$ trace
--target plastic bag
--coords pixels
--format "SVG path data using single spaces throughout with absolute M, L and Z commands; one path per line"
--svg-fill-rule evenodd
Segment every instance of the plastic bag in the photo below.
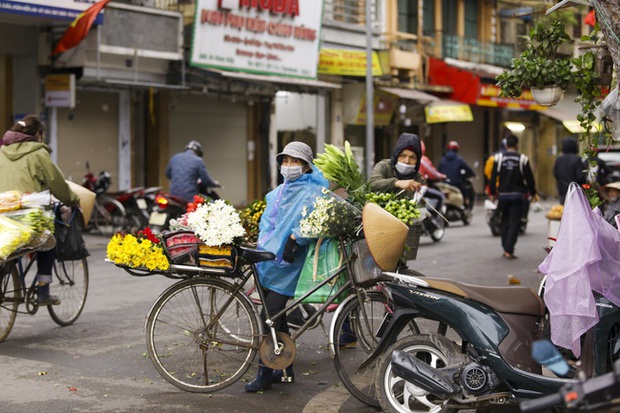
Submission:
M 0 193 L 0 212 L 6 212 L 16 210 L 21 207 L 21 192 L 16 190 L 13 190 Z
M 306 257 L 297 285 L 295 293 L 295 299 L 299 298 L 335 273 L 341 267 L 344 258 L 340 252 L 338 240 L 320 239 L 310 245 Z M 302 301 L 306 303 L 324 303 L 346 283 L 345 273 L 343 272 L 331 282 L 326 284 L 307 298 Z M 346 297 L 346 294 L 341 294 L 335 302 L 336 304 Z
M 61 208 L 56 208 L 55 232 L 56 244 L 56 257 L 57 261 L 74 260 L 84 259 L 90 255 L 86 248 L 85 243 L 82 237 L 82 230 L 83 220 L 81 210 L 77 207 L 73 207 L 69 219 L 65 222 L 62 218 Z
M 586 196 L 576 183 L 572 183 L 567 194 L 562 218 L 555 246 L 539 267 L 540 272 L 547 275 L 544 300 L 550 314 L 551 330 L 551 339 L 555 344 L 572 350 L 578 358 L 581 353 L 580 337 L 598 322 L 595 298 L 592 291 L 598 292 L 615 304 L 620 306 L 620 277 L 618 273 L 620 266 L 620 232 L 604 220 L 598 209 L 592 210 Z
M 34 231 L 28 227 L 1 215 L 0 216 L 0 242 L 0 260 L 6 260 L 9 256 L 20 248 L 28 244 L 34 235 Z

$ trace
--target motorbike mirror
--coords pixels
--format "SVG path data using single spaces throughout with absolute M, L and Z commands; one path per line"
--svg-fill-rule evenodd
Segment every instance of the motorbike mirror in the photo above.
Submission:
M 568 364 L 555 346 L 548 340 L 542 340 L 533 342 L 532 351 L 532 356 L 535 361 L 544 366 L 560 377 L 565 377 L 568 373 L 570 369 Z
M 88 171 L 90 171 L 89 161 L 86 161 L 85 165 Z

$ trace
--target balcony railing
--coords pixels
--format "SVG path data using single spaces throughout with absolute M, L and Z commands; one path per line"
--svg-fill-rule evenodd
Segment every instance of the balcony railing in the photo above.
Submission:
M 443 48 L 443 57 L 448 57 L 478 63 L 490 64 L 503 67 L 510 67 L 511 61 L 515 56 L 515 45 L 499 44 L 487 42 L 483 42 L 473 39 L 469 39 L 456 36 L 444 35 L 442 44 Z

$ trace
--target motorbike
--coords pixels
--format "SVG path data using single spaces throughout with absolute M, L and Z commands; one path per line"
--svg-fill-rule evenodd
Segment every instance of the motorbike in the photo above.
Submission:
M 543 375 L 541 366 L 531 356 L 532 343 L 545 333 L 546 308 L 540 296 L 530 288 L 518 286 L 496 287 L 472 285 L 450 280 L 414 277 L 387 273 L 393 280 L 382 283 L 381 289 L 386 295 L 394 311 L 384 321 L 379 330 L 380 343 L 360 368 L 376 363 L 375 385 L 379 402 L 386 412 L 438 412 L 503 407 L 557 392 L 565 385 L 578 383 L 577 379 Z M 620 309 L 606 298 L 595 293 L 599 323 L 583 336 L 583 353 L 581 361 L 584 371 L 589 375 L 597 376 L 608 372 L 620 354 Z M 396 339 L 405 325 L 415 319 L 426 319 L 438 321 L 441 327 L 435 332 Z M 448 336 L 445 331 L 455 332 L 455 337 Z
M 177 219 L 187 212 L 187 201 L 168 192 L 159 190 L 154 198 L 154 204 L 148 218 L 148 225 L 151 230 L 156 233 L 162 232 L 169 229 L 171 219 Z M 202 195 L 210 200 L 221 199 L 214 188 L 222 188 L 219 184 L 215 187 L 207 187 L 198 182 L 198 187 Z
M 431 184 L 438 189 L 444 194 L 445 200 L 445 218 L 450 222 L 455 222 L 462 221 L 464 225 L 468 225 L 471 223 L 472 213 L 471 208 L 466 207 L 465 204 L 463 194 L 459 188 L 446 182 L 435 182 Z
M 497 236 L 501 235 L 501 228 L 502 214 L 497 208 L 497 200 L 486 199 L 484 203 L 486 214 L 486 222 L 490 229 L 493 236 Z M 525 200 L 525 205 L 519 228 L 519 234 L 521 235 L 525 234 L 527 228 L 530 205 L 530 200 L 528 196 Z
M 83 178 L 82 186 L 96 193 L 96 199 L 88 229 L 96 228 L 105 235 L 124 229 L 130 229 L 134 227 L 143 228 L 147 223 L 154 194 L 161 188 L 155 187 L 148 188 L 138 187 L 115 193 L 108 193 L 111 182 L 111 174 L 104 170 L 96 177 L 90 169 L 89 163 L 86 161 L 87 172 Z
M 438 242 L 443 238 L 445 231 L 446 221 L 441 212 L 437 210 L 438 200 L 428 196 L 427 192 L 428 186 L 422 186 L 420 190 L 415 193 L 413 200 L 414 204 L 423 205 L 420 209 L 420 215 L 422 218 L 422 235 L 429 236 L 433 242 Z
M 536 399 L 526 400 L 520 403 L 520 411 L 525 412 L 535 412 L 550 408 L 557 407 L 571 411 L 582 411 L 611 412 L 619 410 L 620 400 L 620 359 L 614 363 L 613 370 L 602 375 L 588 379 L 583 375 L 579 375 L 579 381 L 575 383 L 568 383 L 562 386 L 559 391 Z M 543 366 L 550 368 L 554 373 L 558 369 L 564 372 L 569 368 L 568 364 L 557 351 L 549 341 L 542 341 L 534 344 L 540 344 L 539 348 L 543 348 L 544 360 L 539 360 Z M 536 358 L 536 347 L 532 354 Z

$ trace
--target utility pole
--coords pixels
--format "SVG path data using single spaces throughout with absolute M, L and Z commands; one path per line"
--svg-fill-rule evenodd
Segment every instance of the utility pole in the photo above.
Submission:
M 372 0 L 366 0 L 366 86 L 366 138 L 365 142 L 366 150 L 366 176 L 369 177 L 374 166 L 374 159 L 375 155 L 374 150 L 374 88 L 372 68 L 372 54 L 373 50 L 372 45 Z

